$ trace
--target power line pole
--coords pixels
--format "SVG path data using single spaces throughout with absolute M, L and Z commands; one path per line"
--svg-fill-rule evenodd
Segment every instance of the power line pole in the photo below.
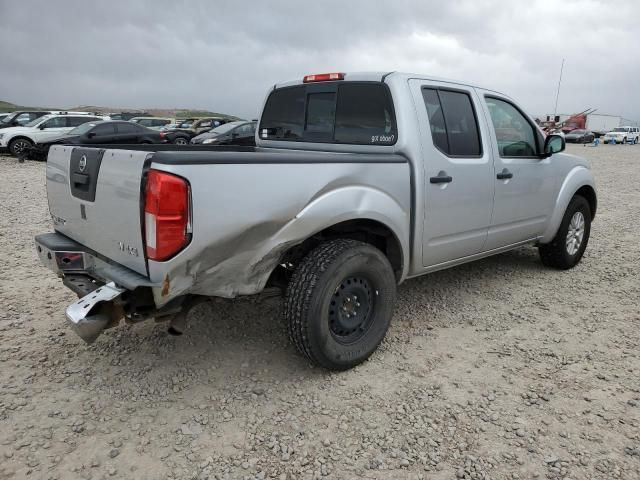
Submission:
M 557 90 L 555 102 L 554 113 L 554 122 L 557 115 L 557 108 L 559 95 L 562 78 L 563 70 L 565 60 L 563 57 L 561 67 L 559 80 Z

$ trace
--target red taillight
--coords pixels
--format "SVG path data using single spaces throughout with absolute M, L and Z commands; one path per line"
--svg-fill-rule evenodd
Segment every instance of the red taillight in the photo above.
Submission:
M 322 74 L 306 75 L 303 79 L 303 83 L 319 82 L 324 81 L 328 81 L 343 80 L 345 75 L 344 73 L 326 73 Z
M 162 261 L 169 259 L 180 251 L 189 243 L 191 230 L 190 219 L 190 194 L 188 182 L 183 178 L 164 172 L 156 170 L 148 171 L 145 193 L 144 214 L 146 255 L 149 260 Z
M 160 138 L 164 139 L 167 135 L 166 132 L 160 132 Z

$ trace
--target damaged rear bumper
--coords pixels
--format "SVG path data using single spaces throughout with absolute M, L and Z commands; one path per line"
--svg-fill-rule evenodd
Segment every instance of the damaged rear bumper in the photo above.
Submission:
M 35 237 L 36 250 L 42 264 L 60 276 L 64 284 L 81 298 L 66 309 L 66 319 L 75 332 L 88 343 L 92 343 L 104 329 L 117 325 L 124 317 L 130 317 L 135 321 L 157 314 L 150 289 L 160 287 L 146 278 L 120 265 L 108 262 L 98 256 L 78 243 L 58 233 L 48 233 Z M 136 312 L 139 307 L 145 312 L 144 316 Z

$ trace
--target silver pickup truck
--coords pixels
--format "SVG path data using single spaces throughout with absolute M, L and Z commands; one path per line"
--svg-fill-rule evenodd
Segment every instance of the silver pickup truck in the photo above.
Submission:
M 256 134 L 256 147 L 108 146 L 54 146 L 49 153 L 46 172 L 49 207 L 55 231 L 35 237 L 39 258 L 81 298 L 66 309 L 67 321 L 86 342 L 93 342 L 104 329 L 124 321 L 168 320 L 173 333 L 181 332 L 187 310 L 207 297 L 232 297 L 279 289 L 284 293 L 284 317 L 291 341 L 307 359 L 328 369 L 343 370 L 363 362 L 383 340 L 393 315 L 397 285 L 404 280 L 530 244 L 536 244 L 543 264 L 565 270 L 577 264 L 585 251 L 597 205 L 594 180 L 586 160 L 564 153 L 564 140 L 558 136 L 544 137 L 530 117 L 509 97 L 491 90 L 427 76 L 392 72 L 309 75 L 296 81 L 275 85 L 268 93 Z

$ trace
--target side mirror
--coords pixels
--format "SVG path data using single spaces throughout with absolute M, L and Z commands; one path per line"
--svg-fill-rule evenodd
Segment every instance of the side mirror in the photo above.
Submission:
M 87 135 L 88 138 L 90 139 L 95 137 L 96 135 L 96 133 L 94 132 L 89 132 Z
M 545 139 L 542 158 L 546 158 L 556 153 L 564 151 L 566 145 L 565 140 L 562 136 L 553 134 L 552 135 L 548 135 Z
M 46 128 L 45 124 L 40 124 L 38 128 L 40 129 L 38 130 L 44 130 Z
M 239 137 L 239 133 L 232 133 L 231 137 L 234 138 L 234 139 Z

